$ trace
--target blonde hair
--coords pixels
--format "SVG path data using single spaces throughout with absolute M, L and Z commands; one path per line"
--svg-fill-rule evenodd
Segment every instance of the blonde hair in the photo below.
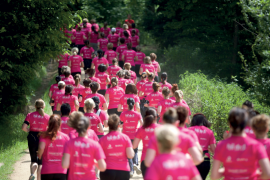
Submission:
M 81 75 L 80 74 L 76 74 L 74 77 L 76 87 L 77 86 L 78 86 L 80 82 L 81 78 Z
M 260 134 L 258 135 L 265 133 L 266 133 L 266 131 L 269 127 L 270 123 L 270 119 L 269 116 L 262 114 L 263 115 L 258 115 L 253 118 L 252 119 L 252 124 L 251 122 L 252 130 L 253 128 L 255 134 Z
M 153 80 L 155 78 L 155 74 L 151 72 L 150 72 L 147 70 L 146 69 L 146 73 L 149 81 Z
M 158 56 L 154 53 L 151 53 L 150 56 L 151 60 L 155 60 L 157 57 Z
M 96 106 L 95 103 L 92 98 L 89 98 L 84 101 L 85 105 L 84 106 L 86 110 L 91 110 Z
M 128 29 L 128 25 L 127 24 L 123 24 L 123 29 L 127 30 Z
M 149 56 L 145 56 L 147 57 L 144 57 L 144 63 L 147 64 L 151 64 L 151 58 Z
M 95 19 L 91 19 L 91 24 L 94 23 L 96 23 L 96 20 Z
M 112 87 L 114 87 L 118 85 L 118 79 L 115 77 L 114 76 L 111 80 Z
M 113 44 L 111 43 L 109 43 L 108 42 L 107 47 L 109 50 L 113 49 Z
M 69 117 L 69 119 L 67 123 L 68 125 L 69 126 L 75 129 L 76 129 L 76 131 L 80 134 L 78 135 L 82 135 L 82 134 L 87 132 L 88 127 L 90 126 L 90 122 L 88 118 L 84 117 L 84 114 L 81 112 L 74 111 Z
M 71 53 L 72 51 L 72 55 L 77 55 L 79 50 L 77 49 L 79 48 L 75 47 L 73 49 L 72 47 Z
M 37 112 L 42 116 L 46 115 L 45 114 L 44 110 L 45 104 L 45 102 L 41 99 L 37 99 L 35 102 L 35 107 Z
M 158 147 L 160 152 L 163 153 L 167 151 L 172 151 L 176 144 L 177 145 L 179 142 L 179 130 L 173 125 L 166 124 L 161 126 L 157 128 L 156 127 L 155 133 L 156 139 L 157 137 Z
M 124 67 L 126 70 L 130 70 L 131 68 L 131 64 L 130 63 L 126 63 L 125 62 Z
M 83 21 L 83 23 L 88 23 L 89 22 L 87 18 L 84 18 Z
M 114 58 L 112 61 L 113 65 L 116 65 L 118 62 L 117 58 Z
M 68 66 L 62 66 L 61 71 L 61 72 L 63 75 L 65 71 L 69 70 L 70 72 L 70 67 Z
M 180 102 L 183 98 L 183 92 L 180 90 L 176 90 L 174 94 L 174 95 L 176 99 L 176 101 Z

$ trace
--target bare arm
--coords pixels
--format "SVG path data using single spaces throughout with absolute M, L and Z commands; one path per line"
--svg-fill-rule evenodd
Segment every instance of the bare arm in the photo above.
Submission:
M 216 148 L 216 144 L 211 144 L 209 150 L 211 153 L 214 153 Z
M 97 161 L 97 168 L 102 172 L 104 172 L 106 169 L 106 161 L 105 163 L 104 159 L 101 159 Z
M 105 98 L 107 103 L 109 103 L 109 94 L 105 94 Z
M 211 174 L 210 173 L 211 180 L 217 180 L 223 177 L 223 172 L 222 174 L 219 170 L 221 163 L 220 161 L 216 160 L 214 160 L 213 163 L 212 167 Z
M 140 67 L 139 74 L 141 75 L 143 73 L 143 69 L 141 68 Z
M 84 68 L 84 62 L 81 62 L 81 68 Z
M 122 106 L 123 105 L 119 104 L 117 110 L 118 112 L 122 112 Z
M 140 106 L 139 102 L 136 102 L 135 105 L 136 111 L 140 113 Z
M 268 158 L 264 158 L 264 159 L 259 160 L 259 164 L 261 168 L 262 173 L 260 177 L 260 178 L 265 179 L 269 179 L 270 177 L 270 170 L 269 172 L 270 168 L 269 158 L 268 160 Z
M 130 147 L 126 148 L 126 150 L 127 158 L 132 159 L 133 158 L 135 153 L 134 154 L 134 150 Z
M 201 153 L 197 147 L 198 146 L 195 146 L 190 148 L 189 147 L 188 151 L 190 155 L 191 156 L 194 163 L 196 165 L 200 164 L 203 160 L 202 154 Z
M 139 96 L 142 97 L 144 93 L 145 92 L 140 91 Z
M 64 153 L 62 159 L 62 168 L 66 168 L 65 169 L 69 168 L 70 162 L 70 154 Z
M 122 55 L 122 59 L 124 63 L 125 61 L 125 55 Z
M 201 176 L 199 175 L 197 175 L 190 180 L 202 180 Z
M 160 115 L 162 108 L 162 106 L 158 106 L 157 113 L 159 115 Z
M 148 147 L 144 161 L 146 167 L 150 167 L 150 166 L 152 163 L 156 155 L 156 151 L 152 149 L 149 149 Z
M 28 132 L 29 132 L 29 129 L 27 124 L 23 123 L 22 128 L 23 131 Z
M 57 111 L 60 111 L 61 105 L 59 102 L 57 105 Z
M 133 149 L 136 149 L 138 146 L 141 140 L 141 139 L 136 138 L 134 139 L 132 145 L 133 143 Z
M 37 155 L 39 159 L 41 159 L 44 152 L 44 151 L 46 144 L 45 142 L 39 142 L 39 146 Z
M 75 107 L 78 112 L 79 107 L 79 103 L 78 100 L 75 100 Z M 60 111 L 60 108 L 59 109 Z
M 98 45 L 98 49 L 100 49 L 100 42 L 98 42 L 97 45 Z
M 68 66 L 71 67 L 71 61 L 68 61 Z
M 104 131 L 103 127 L 101 123 L 99 123 L 98 126 L 98 132 L 103 133 Z
M 159 66 L 158 64 L 157 72 L 161 72 L 160 64 Z
M 93 68 L 95 67 L 92 61 L 91 68 L 91 69 L 95 69 Z
M 107 111 L 106 110 L 108 109 L 108 106 L 106 102 L 103 104 L 103 110 Z

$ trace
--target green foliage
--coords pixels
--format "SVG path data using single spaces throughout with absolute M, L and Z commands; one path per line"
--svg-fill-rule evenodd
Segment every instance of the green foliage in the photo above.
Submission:
M 257 100 L 253 99 L 244 92 L 240 86 L 233 82 L 228 84 L 217 77 L 209 80 L 206 75 L 200 72 L 194 73 L 187 73 L 180 75 L 179 87 L 183 91 L 185 99 L 189 105 L 193 114 L 200 112 L 204 114 L 211 123 L 211 128 L 215 134 L 217 141 L 222 139 L 223 132 L 229 129 L 227 121 L 228 114 L 232 108 L 237 106 L 240 107 L 244 101 L 249 100 L 253 102 L 255 109 L 261 113 L 270 113 L 269 107 L 262 106 Z

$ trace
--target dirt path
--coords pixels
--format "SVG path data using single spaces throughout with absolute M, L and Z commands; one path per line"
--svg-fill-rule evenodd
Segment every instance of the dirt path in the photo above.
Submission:
M 19 161 L 17 161 L 14 165 L 14 170 L 12 174 L 10 176 L 10 180 L 28 180 L 28 179 L 30 175 L 30 157 L 28 149 L 19 153 L 22 154 L 26 154 L 22 156 Z M 56 73 L 57 75 L 57 63 L 49 63 L 47 67 L 47 74 L 45 78 L 43 80 L 41 87 L 37 90 L 34 98 L 32 98 L 31 103 L 32 106 L 29 106 L 29 109 L 33 111 L 34 107 L 33 105 L 36 99 L 38 98 L 42 98 L 42 95 L 43 97 L 45 91 L 50 85 L 49 83 Z M 143 180 L 142 175 L 138 175 L 135 173 L 132 179 Z M 139 146 L 139 152 L 138 150 L 139 160 L 140 160 L 142 149 L 142 143 L 140 143 Z M 80 79 L 84 79 L 84 73 L 82 69 L 82 78 Z M 108 133 L 108 128 L 105 128 L 105 133 Z

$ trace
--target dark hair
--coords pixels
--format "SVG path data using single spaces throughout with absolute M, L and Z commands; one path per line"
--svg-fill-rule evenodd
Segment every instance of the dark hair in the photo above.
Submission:
M 133 29 L 131 32 L 132 32 L 132 34 L 136 35 L 136 30 Z
M 123 44 L 125 43 L 125 39 L 124 38 L 120 38 L 120 43 Z
M 95 34 L 98 34 L 97 30 L 96 32 L 96 27 L 94 26 L 92 26 L 91 29 Z
M 89 78 L 85 78 L 83 81 L 83 85 L 86 87 L 90 87 L 91 81 Z
M 118 79 L 116 77 L 112 77 L 111 82 L 112 87 L 114 87 L 118 85 Z
M 131 73 L 127 70 L 123 70 L 125 74 L 125 79 L 131 79 Z
M 100 64 L 98 67 L 99 72 L 105 72 L 107 70 L 107 66 L 103 64 Z
M 115 58 L 112 60 L 112 64 L 115 65 L 116 65 L 118 61 L 117 58 Z
M 126 94 L 133 94 L 137 95 L 138 91 L 136 85 L 134 84 L 129 84 L 126 86 L 125 93 Z
M 136 27 L 135 23 L 132 23 L 132 28 L 135 28 Z
M 241 133 L 245 127 L 247 123 L 248 117 L 246 110 L 239 108 L 234 108 L 230 111 L 228 121 L 230 124 L 233 130 L 232 129 L 232 134 L 234 134 Z
M 127 46 L 128 50 L 131 50 L 132 48 L 132 43 L 128 43 Z
M 74 88 L 72 85 L 67 85 L 65 88 L 65 95 L 72 95 L 72 92 Z
M 68 116 L 70 114 L 71 110 L 71 108 L 69 104 L 67 103 L 65 103 L 61 105 L 61 109 L 60 109 L 62 116 Z
M 204 126 L 208 128 L 210 128 L 210 124 L 206 118 L 202 113 L 198 113 L 194 114 L 191 122 L 191 126 Z
M 251 101 L 247 100 L 243 103 L 243 106 L 247 106 L 248 108 L 253 109 L 254 107 L 253 103 Z
M 124 31 L 123 34 L 126 38 L 129 38 L 129 33 L 126 31 Z
M 185 107 L 181 106 L 180 106 L 176 108 L 176 112 L 177 112 L 178 119 L 180 122 L 180 124 L 184 124 L 186 119 L 188 116 L 188 111 Z
M 69 126 L 73 128 L 78 132 L 79 136 L 82 136 L 82 134 L 87 132 L 89 125 L 90 127 L 90 122 L 88 118 L 84 116 L 82 112 L 78 112 L 76 111 L 74 112 L 69 116 L 68 125 Z
M 55 80 L 58 84 L 59 81 L 61 81 L 61 77 L 60 76 L 56 76 L 55 79 Z
M 95 73 L 95 69 L 88 68 L 86 71 L 86 75 L 87 74 L 91 77 L 93 77 Z
M 121 77 L 125 76 L 125 74 L 124 70 L 120 69 L 122 70 L 119 70 L 116 74 L 119 78 L 123 78 Z
M 172 88 L 171 89 L 173 93 L 173 95 L 175 91 L 178 90 L 179 90 L 178 85 L 176 84 L 172 84 Z
M 78 28 L 75 30 L 80 31 L 81 31 L 82 27 L 80 25 L 76 27 Z
M 104 38 L 105 36 L 104 32 L 101 32 L 100 34 L 101 38 Z
M 154 82 L 152 85 L 152 87 L 154 91 L 154 92 L 158 92 L 160 87 L 160 86 L 158 82 Z
M 132 98 L 128 98 L 127 100 L 127 104 L 130 111 L 131 110 L 133 109 L 135 104 L 135 100 Z
M 170 91 L 168 87 L 166 86 L 164 86 L 162 90 L 162 94 L 166 97 L 168 97 L 170 95 Z
M 155 74 L 151 72 L 146 71 L 146 72 L 148 76 L 148 80 L 150 81 L 154 79 L 155 78 Z
M 90 86 L 92 93 L 96 93 L 98 91 L 99 85 L 97 82 L 92 82 L 90 85 Z
M 92 97 L 92 98 L 95 104 L 96 105 L 94 109 L 97 111 L 99 110 L 99 107 L 100 101 L 99 97 L 96 96 Z
M 103 50 L 99 49 L 97 52 L 99 60 L 101 58 L 102 58 L 104 53 Z
M 84 40 L 84 42 L 85 46 L 90 45 L 90 41 L 88 40 Z
M 143 79 L 147 78 L 147 76 L 146 72 L 143 72 L 141 76 Z
M 154 122 L 157 117 L 157 113 L 155 109 L 151 108 L 150 108 L 146 111 L 143 123 L 143 126 L 142 126 L 144 129 L 150 127 Z
M 67 78 L 71 75 L 71 74 L 70 70 L 65 70 L 67 71 L 63 71 L 65 72 L 63 73 L 66 79 Z
M 164 85 L 165 83 L 165 82 L 167 79 L 167 73 L 165 72 L 164 71 L 161 75 L 161 81 Z
M 114 114 L 113 114 L 109 116 L 108 122 L 109 130 L 114 131 L 116 131 L 117 130 L 120 123 L 120 119 L 118 115 Z
M 53 141 L 56 140 L 57 133 L 61 125 L 61 119 L 59 115 L 54 115 L 56 114 L 52 115 L 51 115 L 48 123 L 48 127 L 46 131 L 45 132 L 41 132 L 40 135 L 43 138 L 48 138 Z
M 175 109 L 173 108 L 168 108 L 164 114 L 163 117 L 163 121 L 168 124 L 172 124 L 176 122 L 177 120 L 177 114 Z

